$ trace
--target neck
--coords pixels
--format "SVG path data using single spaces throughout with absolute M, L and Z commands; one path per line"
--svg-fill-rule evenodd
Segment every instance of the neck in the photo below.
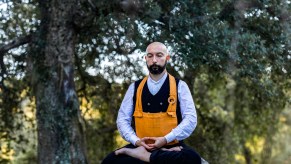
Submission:
M 160 80 L 167 71 L 166 72 L 166 68 L 161 74 L 151 74 L 150 72 L 150 77 L 155 81 L 156 81 Z

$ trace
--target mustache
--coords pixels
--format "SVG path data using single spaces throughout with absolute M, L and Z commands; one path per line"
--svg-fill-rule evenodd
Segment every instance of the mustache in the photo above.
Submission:
M 163 66 L 157 65 L 158 64 L 154 64 L 148 67 L 153 70 L 163 69 Z
M 162 66 L 155 64 L 153 64 L 149 67 L 162 67 Z
M 162 73 L 165 69 L 167 62 L 165 62 L 165 64 L 161 66 L 156 64 L 153 64 L 149 66 L 148 64 L 147 66 L 149 71 L 153 74 L 158 74 Z

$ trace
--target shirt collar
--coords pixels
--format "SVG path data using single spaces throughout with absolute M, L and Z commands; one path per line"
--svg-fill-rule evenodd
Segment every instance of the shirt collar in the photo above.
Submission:
M 148 78 L 149 82 L 154 83 L 152 84 L 156 84 L 163 83 L 167 77 L 168 73 L 166 72 L 162 77 L 160 80 L 156 81 L 154 81 L 149 75 Z

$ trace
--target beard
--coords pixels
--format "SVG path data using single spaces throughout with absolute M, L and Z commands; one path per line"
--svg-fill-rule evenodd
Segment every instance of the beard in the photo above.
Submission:
M 150 73 L 153 74 L 157 75 L 162 73 L 165 69 L 167 64 L 167 60 L 163 66 L 160 66 L 156 64 L 150 65 L 152 66 L 147 65 L 147 67 Z

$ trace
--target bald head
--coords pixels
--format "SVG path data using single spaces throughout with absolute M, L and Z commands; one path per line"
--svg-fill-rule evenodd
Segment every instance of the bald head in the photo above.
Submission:
M 169 55 L 168 52 L 167 48 L 163 43 L 159 42 L 154 42 L 150 44 L 149 44 L 146 50 L 146 53 L 149 53 L 153 51 L 157 51 L 161 52 L 166 55 Z
M 156 75 L 160 75 L 166 72 L 166 68 L 167 62 L 170 58 L 168 51 L 166 47 L 163 43 L 158 42 L 154 42 L 150 44 L 149 44 L 146 50 L 146 54 L 145 58 L 147 66 L 152 76 Z

